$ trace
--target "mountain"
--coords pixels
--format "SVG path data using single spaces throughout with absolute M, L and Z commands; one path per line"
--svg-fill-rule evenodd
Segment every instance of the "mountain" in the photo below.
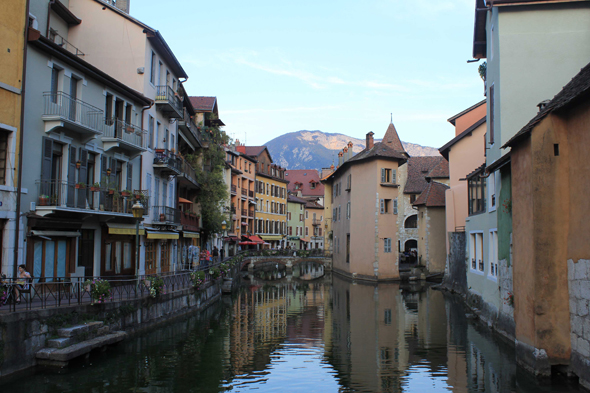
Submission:
M 356 154 L 365 148 L 365 140 L 350 137 L 342 134 L 334 133 L 325 133 L 319 130 L 311 131 L 303 130 L 285 134 L 273 139 L 265 144 L 270 152 L 275 164 L 287 169 L 319 169 L 328 167 L 334 162 L 336 166 L 338 162 L 338 152 L 347 145 L 349 141 L 353 141 L 353 152 Z M 422 146 L 417 144 L 402 142 L 403 146 L 410 156 L 439 156 L 437 148 Z

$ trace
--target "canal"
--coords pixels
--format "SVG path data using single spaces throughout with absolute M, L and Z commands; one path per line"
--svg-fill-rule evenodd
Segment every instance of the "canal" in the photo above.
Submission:
M 206 310 L 137 336 L 105 352 L 93 353 L 91 357 L 59 372 L 45 369 L 36 369 L 0 383 L 1 392 L 94 392 L 282 392 L 570 392 L 578 389 L 561 380 L 547 381 L 540 384 L 515 365 L 513 350 L 470 319 L 460 302 L 454 297 L 423 284 L 407 285 L 392 283 L 373 285 L 349 282 L 336 276 L 317 278 L 318 269 L 302 267 L 292 274 L 263 272 L 247 281 L 237 294 L 220 302 Z

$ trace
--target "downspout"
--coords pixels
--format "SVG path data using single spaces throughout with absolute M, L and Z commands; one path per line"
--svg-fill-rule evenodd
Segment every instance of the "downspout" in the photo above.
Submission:
M 51 11 L 51 6 L 54 2 L 54 0 L 52 0 L 48 2 L 47 21 L 46 32 L 46 36 L 44 36 L 48 38 L 51 36 L 49 35 L 50 29 Z M 27 13 L 28 15 L 28 12 Z
M 150 105 L 146 106 L 143 107 L 141 113 L 141 126 L 142 132 L 144 129 L 144 114 L 145 110 L 149 109 L 153 106 L 154 102 L 155 101 L 151 101 Z M 140 179 L 139 188 L 141 191 L 142 187 L 142 183 L 143 163 L 143 155 L 140 155 Z M 149 138 L 149 133 L 148 136 Z
M 19 251 L 19 242 L 21 199 L 23 149 L 24 127 L 25 90 L 26 86 L 26 67 L 27 59 L 28 37 L 29 1 L 27 0 L 26 4 L 25 21 L 23 56 L 21 92 L 20 125 L 19 134 L 18 165 L 16 207 L 15 216 L 16 214 L 14 251 L 13 273 L 13 277 L 17 278 L 17 268 Z

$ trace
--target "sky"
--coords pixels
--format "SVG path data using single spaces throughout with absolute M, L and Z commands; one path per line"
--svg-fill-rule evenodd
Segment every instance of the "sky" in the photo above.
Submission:
M 402 141 L 438 148 L 454 137 L 454 128 L 445 120 L 483 99 L 484 85 L 477 72 L 478 63 L 466 63 L 471 59 L 475 0 L 377 0 L 351 1 L 314 0 L 285 1 L 171 0 L 166 2 L 151 0 L 132 0 L 130 14 L 150 26 L 160 31 L 189 76 L 185 86 L 189 95 L 217 96 L 220 117 L 226 125 L 224 129 L 233 138 L 250 145 L 261 145 L 283 134 L 303 130 L 319 130 L 329 133 L 339 133 L 362 139 L 371 130 L 378 139 L 383 136 L 392 117 Z

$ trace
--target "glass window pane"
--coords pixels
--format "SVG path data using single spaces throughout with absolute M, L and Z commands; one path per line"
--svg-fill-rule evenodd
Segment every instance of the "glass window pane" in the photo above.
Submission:
M 105 271 L 111 271 L 112 269 L 111 257 L 112 255 L 112 243 L 106 243 L 105 246 Z
M 36 240 L 34 243 L 34 258 L 33 273 L 33 277 L 38 278 L 42 277 L 42 259 L 43 241 L 41 240 Z
M 121 242 L 116 242 L 115 255 L 115 272 L 116 274 L 120 274 L 121 272 L 121 255 L 122 246 Z
M 45 281 L 52 281 L 48 278 L 54 277 L 54 273 L 55 251 L 55 243 L 52 241 L 45 241 L 45 277 L 48 279 Z
M 132 252 L 131 243 L 124 243 L 124 269 L 131 269 L 132 265 Z
M 65 277 L 66 275 L 66 261 L 67 249 L 66 240 L 61 240 L 57 242 L 57 277 Z

